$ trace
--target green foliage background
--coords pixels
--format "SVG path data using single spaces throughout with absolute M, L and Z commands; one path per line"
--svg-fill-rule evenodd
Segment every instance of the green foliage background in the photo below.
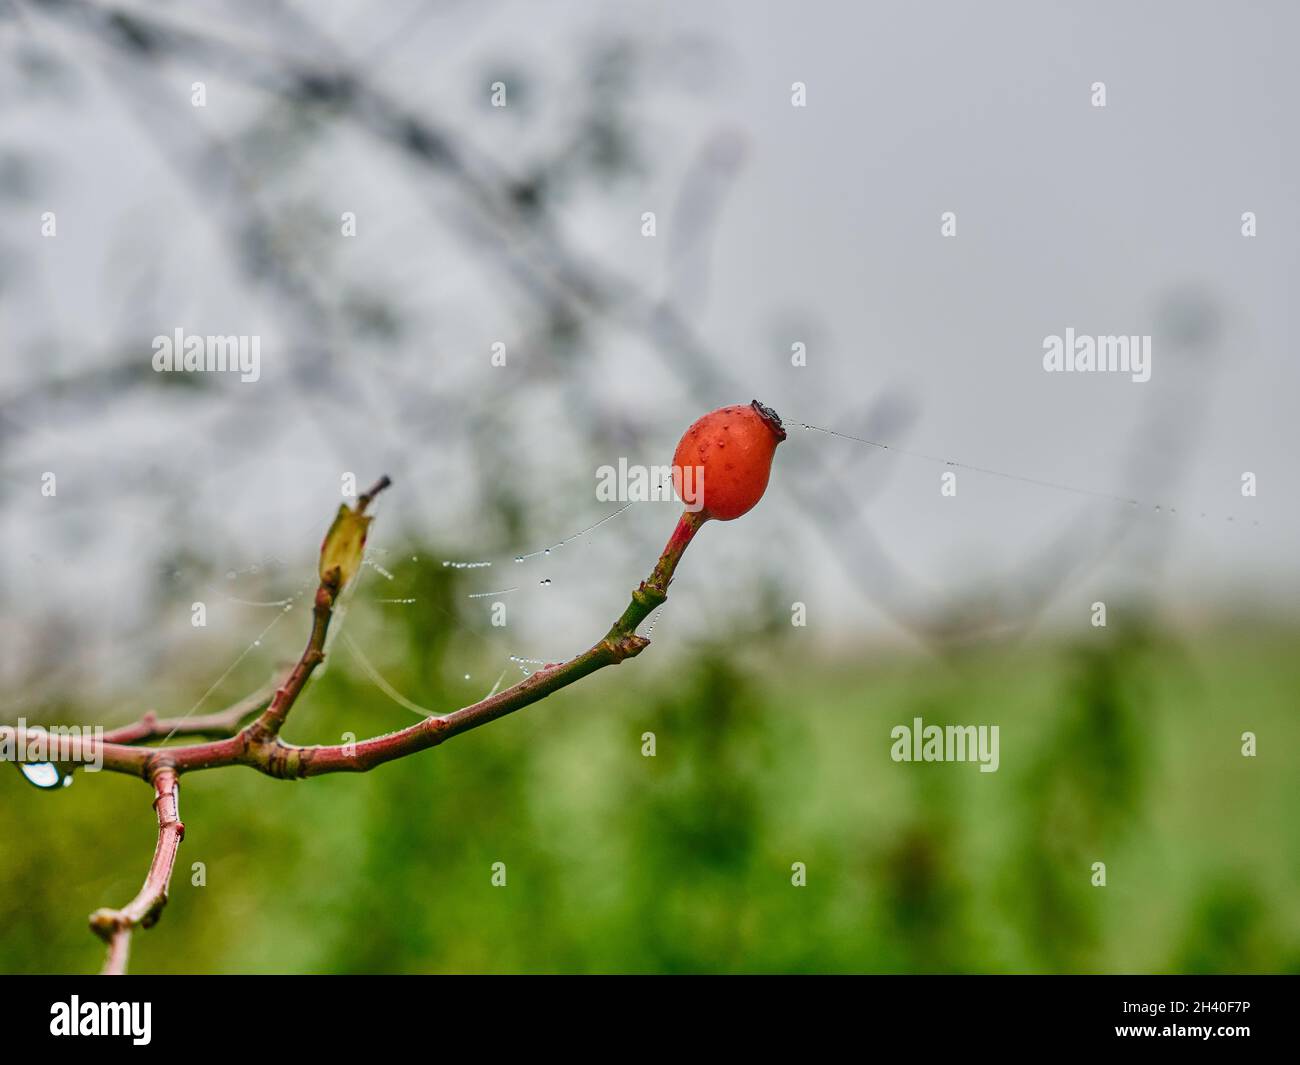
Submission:
M 774 614 L 727 646 L 703 646 L 687 657 L 649 654 L 434 751 L 364 774 L 285 784 L 239 768 L 184 777 L 181 810 L 188 831 L 170 903 L 158 927 L 135 937 L 133 972 L 245 972 L 1300 971 L 1300 821 L 1296 820 L 1299 674 L 1295 632 L 1239 622 L 1207 636 L 1173 638 L 1144 623 L 1092 631 L 1078 643 L 975 648 L 941 657 L 872 651 L 822 658 L 809 654 L 808 635 Z M 102 957 L 84 917 L 100 905 L 122 905 L 138 888 L 154 841 L 146 787 L 126 776 L 78 774 L 73 787 L 43 794 L 9 771 L 0 780 L 6 839 L 0 850 L 0 971 L 95 971 Z M 395 685 L 438 706 L 455 699 L 442 685 L 460 653 L 447 623 L 452 575 L 431 573 L 415 607 L 367 635 Z M 334 742 L 345 730 L 371 734 L 410 723 L 336 648 L 330 667 L 290 718 L 289 739 Z M 968 764 L 899 765 L 889 759 L 889 729 L 918 715 L 928 723 L 1000 724 L 1001 770 L 989 775 Z M 1240 734 L 1258 734 L 1258 757 L 1242 757 Z M 1105 861 L 1109 885 L 1092 888 L 1090 865 Z M 791 863 L 807 863 L 807 887 L 791 886 Z M 508 886 L 492 887 L 490 868 L 505 861 Z M 252 672 L 231 680 L 231 696 L 261 679 Z M 656 733 L 657 757 L 641 756 L 644 731 Z M 192 862 L 206 863 L 206 887 L 191 884 Z M 85 708 L 66 707 L 65 721 L 85 720 Z

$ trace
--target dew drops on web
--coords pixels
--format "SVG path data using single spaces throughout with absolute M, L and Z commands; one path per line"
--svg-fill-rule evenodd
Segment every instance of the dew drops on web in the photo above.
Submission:
M 592 532 L 626 511 L 632 506 L 634 502 L 628 502 L 615 511 L 598 520 L 589 526 L 547 547 L 524 554 L 515 556 L 515 562 L 520 563 L 535 557 L 548 557 L 553 552 Z
M 525 658 L 519 656 L 511 655 L 509 660 L 516 664 L 525 677 L 531 676 L 532 671 L 526 667 L 533 665 L 541 666 L 546 664 L 542 660 Z
M 1146 505 L 1136 499 L 1126 498 L 1111 492 L 1078 486 L 969 463 L 929 453 L 899 447 L 863 437 L 841 432 L 806 422 L 794 421 L 802 429 L 918 460 L 940 464 L 978 474 L 1046 489 L 1125 504 L 1132 508 Z M 1152 503 L 1152 512 L 1163 516 L 1179 514 L 1176 507 Z M 1226 515 L 1226 521 L 1235 523 L 1235 515 Z M 1200 517 L 1205 518 L 1207 513 L 1201 512 Z
M 645 637 L 649 639 L 653 633 L 654 629 L 662 615 L 663 608 L 661 605 L 650 618 L 650 622 L 645 633 Z

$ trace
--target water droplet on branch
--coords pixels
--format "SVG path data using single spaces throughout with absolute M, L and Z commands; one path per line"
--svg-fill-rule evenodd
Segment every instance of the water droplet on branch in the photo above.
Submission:
M 43 790 L 50 790 L 60 786 L 66 786 L 71 783 L 72 777 L 62 775 L 55 764 L 48 762 L 38 763 L 16 763 L 21 773 L 28 782 Z

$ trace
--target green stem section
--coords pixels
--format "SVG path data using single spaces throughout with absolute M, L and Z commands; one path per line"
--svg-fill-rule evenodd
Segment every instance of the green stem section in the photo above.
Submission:
M 668 588 L 677 565 L 695 534 L 707 519 L 702 513 L 686 511 L 682 515 L 650 577 L 641 583 L 632 594 L 632 600 L 625 612 L 611 629 L 606 639 L 617 638 L 633 634 L 642 621 L 667 599 Z

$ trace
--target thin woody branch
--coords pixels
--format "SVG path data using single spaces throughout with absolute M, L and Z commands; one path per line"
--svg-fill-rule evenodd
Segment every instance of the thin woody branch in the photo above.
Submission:
M 155 807 L 159 830 L 154 856 L 144 883 L 134 899 L 121 910 L 102 908 L 90 916 L 90 927 L 107 943 L 107 956 L 102 972 L 107 975 L 124 974 L 128 961 L 131 936 L 135 928 L 149 928 L 157 921 L 167 900 L 168 890 L 179 846 L 184 836 L 184 826 L 180 820 L 178 807 L 179 787 L 177 773 L 169 768 L 162 768 L 154 775 Z
M 636 588 L 626 609 L 602 639 L 586 651 L 565 662 L 546 666 L 509 688 L 444 716 L 429 718 L 400 731 L 347 745 L 301 746 L 286 743 L 278 737 L 279 728 L 316 665 L 323 659 L 323 644 L 334 600 L 329 581 L 322 581 L 311 636 L 300 660 L 260 717 L 233 737 L 201 743 L 159 748 L 138 748 L 122 742 L 106 742 L 91 750 L 91 758 L 102 755 L 104 769 L 148 777 L 165 767 L 179 774 L 233 765 L 247 765 L 275 778 L 300 778 L 339 772 L 363 772 L 390 761 L 422 751 L 523 708 L 603 668 L 639 654 L 650 643 L 634 631 L 667 598 L 668 588 L 684 550 L 702 523 L 699 514 L 684 513 L 651 575 Z M 386 485 L 382 481 L 370 495 Z
M 638 655 L 650 642 L 634 631 L 665 600 L 676 567 L 687 545 L 703 522 L 699 515 L 688 513 L 683 516 L 650 577 L 635 589 L 628 607 L 600 642 L 566 662 L 545 666 L 512 687 L 444 716 L 429 718 L 403 730 L 353 744 L 325 746 L 296 746 L 278 739 L 248 741 L 250 729 L 228 741 L 159 750 L 154 757 L 181 773 L 233 764 L 248 765 L 276 778 L 302 778 L 338 772 L 365 772 L 381 764 L 422 751 L 530 705 L 600 669 Z
M 649 640 L 636 634 L 636 628 L 666 599 L 670 582 L 687 545 L 704 522 L 700 515 L 688 512 L 683 515 L 650 577 L 639 585 L 625 611 L 599 643 L 567 662 L 545 666 L 514 686 L 443 717 L 431 718 L 403 730 L 352 745 L 303 747 L 284 745 L 276 764 L 287 772 L 278 775 L 307 777 L 336 772 L 364 772 L 376 766 L 437 745 L 446 740 L 517 711 L 609 665 L 634 657 L 649 645 Z
M 250 742 L 256 744 L 270 741 L 278 734 L 288 714 L 315 668 L 324 660 L 324 645 L 335 601 L 340 589 L 340 574 L 334 569 L 323 579 L 316 592 L 313 610 L 313 626 L 305 649 L 283 686 L 277 689 L 268 706 L 245 731 Z
M 275 689 L 272 683 L 223 710 L 204 715 L 192 715 L 176 718 L 160 718 L 152 711 L 145 713 L 138 721 L 104 732 L 105 743 L 122 744 L 133 744 L 175 736 L 197 736 L 226 737 L 235 734 L 247 718 L 264 710 L 269 706 Z
M 314 670 L 324 659 L 324 646 L 337 596 L 350 575 L 339 566 L 324 568 L 314 601 L 312 630 L 302 655 L 283 686 L 276 691 L 269 706 L 245 732 L 250 749 L 266 748 L 277 736 L 288 714 Z M 358 560 L 365 541 L 366 510 L 377 495 L 391 485 L 391 479 L 385 475 L 358 497 L 356 508 L 352 512 L 342 507 L 340 514 L 348 513 L 359 525 L 360 539 L 356 546 Z M 327 534 L 325 549 L 337 524 Z

